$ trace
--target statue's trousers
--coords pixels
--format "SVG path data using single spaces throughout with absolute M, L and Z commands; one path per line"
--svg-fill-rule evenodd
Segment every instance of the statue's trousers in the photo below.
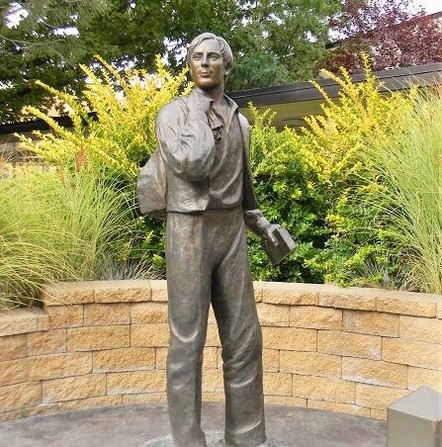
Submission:
M 253 286 L 248 264 L 244 221 L 241 207 L 227 210 L 211 210 L 199 213 L 168 213 L 166 237 L 166 260 L 169 307 L 170 342 L 167 363 L 167 384 L 168 406 L 175 447 L 206 447 L 206 441 L 200 426 L 201 400 L 201 389 L 203 350 L 206 338 L 209 307 L 211 303 L 216 317 L 222 346 L 223 367 L 226 411 L 225 439 L 228 445 L 246 447 L 257 446 L 265 441 L 264 414 L 262 376 L 262 337 L 255 304 Z

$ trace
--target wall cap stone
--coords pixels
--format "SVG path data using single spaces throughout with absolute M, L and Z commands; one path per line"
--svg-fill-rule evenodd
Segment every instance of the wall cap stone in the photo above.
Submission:
M 152 301 L 152 284 L 158 287 L 158 282 L 165 283 L 165 281 L 151 280 L 114 280 L 112 281 L 93 281 L 71 282 L 63 282 L 45 286 L 40 297 L 46 306 L 72 305 L 79 304 L 129 302 Z
M 405 315 L 433 318 L 437 316 L 438 310 L 442 305 L 442 295 L 400 291 L 392 290 L 386 290 L 378 294 L 377 301 L 376 310 L 380 312 L 384 312 Z
M 318 305 L 322 307 L 330 307 L 355 310 L 363 310 L 435 318 L 442 318 L 442 295 L 430 294 L 371 288 L 358 288 L 354 287 L 344 288 L 329 284 L 313 284 L 254 281 L 255 301 L 270 304 L 301 305 Z M 111 281 L 64 282 L 46 286 L 43 290 L 42 295 L 43 303 L 47 306 L 116 302 L 146 302 L 150 301 L 167 302 L 167 284 L 165 280 L 118 280 Z
M 40 308 L 31 307 L 33 308 L 21 308 L 8 310 L 0 312 L 0 337 L 21 334 L 30 333 L 45 330 L 47 330 L 49 325 L 48 315 Z

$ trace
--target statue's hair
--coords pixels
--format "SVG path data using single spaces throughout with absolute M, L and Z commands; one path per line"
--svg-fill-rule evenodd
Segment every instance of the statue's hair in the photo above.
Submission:
M 206 40 L 217 40 L 220 50 L 220 52 L 224 62 L 225 68 L 229 73 L 233 66 L 233 55 L 232 51 L 230 47 L 224 38 L 217 36 L 213 33 L 205 32 L 195 37 L 190 44 L 188 48 L 187 55 L 187 63 L 189 64 L 193 53 L 196 47 Z

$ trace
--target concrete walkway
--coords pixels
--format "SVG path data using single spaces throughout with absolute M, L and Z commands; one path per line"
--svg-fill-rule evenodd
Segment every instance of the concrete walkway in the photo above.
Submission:
M 162 403 L 153 405 L 136 405 L 84 410 L 32 417 L 12 422 L 0 423 L 0 446 L 11 447 L 142 447 L 148 445 L 166 446 L 171 444 L 163 441 L 169 433 L 169 425 L 166 406 Z M 276 406 L 267 406 L 266 410 L 267 432 L 270 440 L 275 441 L 275 445 L 291 447 L 386 447 L 386 422 L 349 415 L 316 410 Z M 215 430 L 221 430 L 223 426 L 223 404 L 205 403 L 203 409 L 203 427 L 212 437 Z

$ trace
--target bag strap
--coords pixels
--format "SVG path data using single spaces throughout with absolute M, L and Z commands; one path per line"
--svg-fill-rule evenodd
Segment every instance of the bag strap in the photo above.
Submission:
M 252 210 L 258 208 L 258 203 L 255 192 L 253 186 L 253 181 L 249 159 L 248 155 L 246 139 L 243 128 L 240 121 L 239 112 L 236 112 L 237 122 L 240 130 L 243 152 L 242 150 L 243 158 L 243 210 Z

